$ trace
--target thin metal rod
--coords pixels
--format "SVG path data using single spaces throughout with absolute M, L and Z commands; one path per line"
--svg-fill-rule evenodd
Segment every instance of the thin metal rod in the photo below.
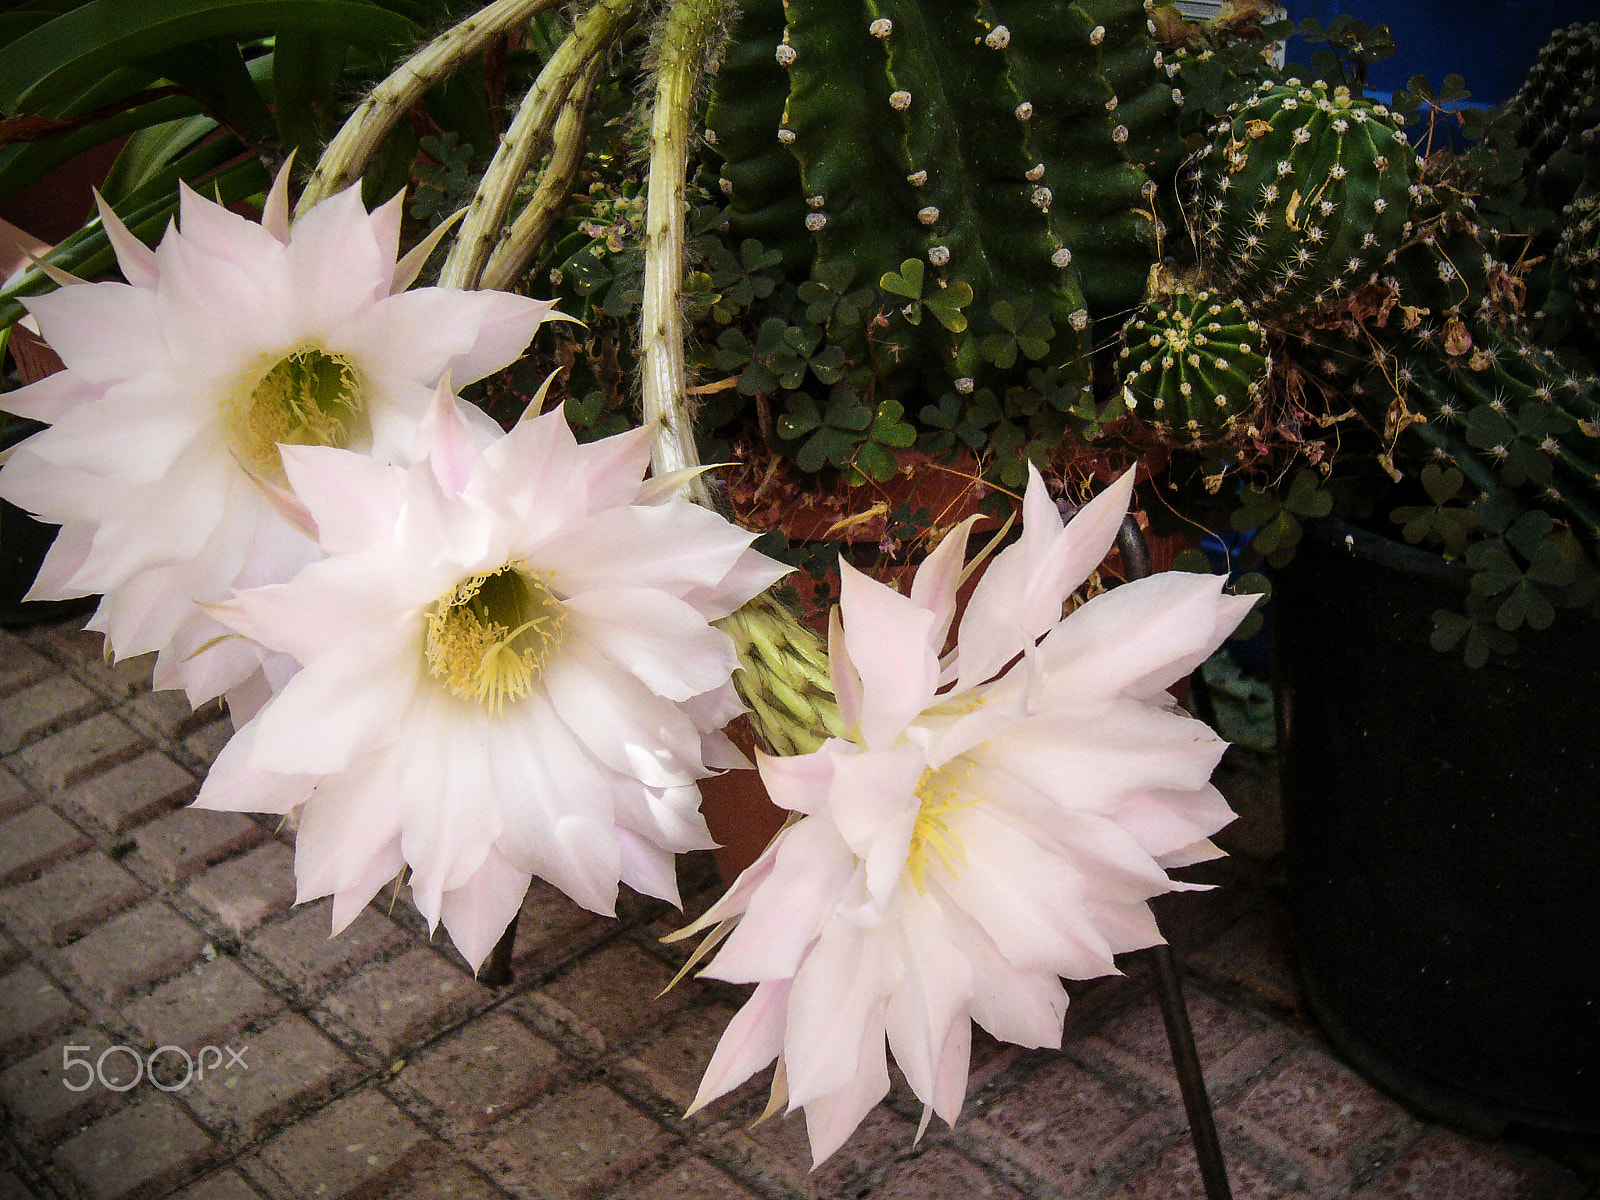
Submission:
M 512 956 L 519 914 L 513 917 L 482 967 L 478 976 L 479 982 L 492 987 L 504 987 L 512 981 Z
M 1153 967 L 1158 999 L 1207 1200 L 1233 1200 L 1222 1152 L 1174 956 L 1169 944 L 1161 943 L 1143 952 Z M 1149 546 L 1135 517 L 1126 515 L 1117 538 L 1128 580 L 1145 578 L 1153 572 Z
M 1170 945 L 1163 943 L 1144 951 L 1155 970 L 1156 989 L 1207 1200 L 1233 1200 L 1227 1171 L 1210 1104 L 1174 957 Z

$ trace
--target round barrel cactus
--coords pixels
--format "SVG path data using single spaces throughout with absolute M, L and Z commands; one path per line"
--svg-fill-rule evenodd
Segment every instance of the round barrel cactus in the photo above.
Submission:
M 1199 446 L 1226 440 L 1249 429 L 1271 370 L 1265 331 L 1237 302 L 1221 299 L 1208 290 L 1178 292 L 1154 297 L 1124 328 L 1118 367 L 1126 405 L 1141 422 L 1163 439 Z
M 1200 249 L 1211 281 L 1225 294 L 1243 300 L 1258 317 L 1278 319 L 1334 301 L 1372 281 L 1409 230 L 1408 210 L 1416 189 L 1421 164 L 1394 116 L 1381 106 L 1353 95 L 1347 88 L 1291 80 L 1282 84 L 1263 83 L 1250 97 L 1232 106 L 1198 161 Z

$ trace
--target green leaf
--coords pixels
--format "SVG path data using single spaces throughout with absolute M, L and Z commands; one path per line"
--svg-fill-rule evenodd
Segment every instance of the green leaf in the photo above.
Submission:
M 824 411 L 824 417 L 828 425 L 838 429 L 860 432 L 869 428 L 873 418 L 873 412 L 852 389 L 841 385 L 833 388 Z
M 924 267 L 920 259 L 908 258 L 902 262 L 898 273 L 892 271 L 884 273 L 880 278 L 879 285 L 882 290 L 891 294 L 908 298 L 914 301 L 921 299 L 924 276 Z
M 879 482 L 885 482 L 894 476 L 898 467 L 893 455 L 875 442 L 868 441 L 859 447 L 853 459 L 854 464 L 862 473 Z
M 904 449 L 914 444 L 916 435 L 913 428 L 901 420 L 904 414 L 903 406 L 893 399 L 881 402 L 873 419 L 870 434 L 873 440 L 884 445 Z
M 924 300 L 924 304 L 945 329 L 953 333 L 961 333 L 967 329 L 968 322 L 961 310 L 973 301 L 973 290 L 965 281 L 957 280 L 940 288 Z
M 10 113 L 44 112 L 106 73 L 171 49 L 215 37 L 236 38 L 287 29 L 324 34 L 372 48 L 387 49 L 413 43 L 422 33 L 416 24 L 374 4 L 355 0 L 138 0 L 92 0 L 28 32 L 0 50 L 0 110 Z
M 822 423 L 822 416 L 811 396 L 796 392 L 786 396 L 787 411 L 778 418 L 777 431 L 780 437 L 791 440 L 796 439 L 818 428 Z
M 1465 482 L 1462 472 L 1455 467 L 1445 468 L 1436 463 L 1428 463 L 1421 469 L 1420 480 L 1424 489 L 1435 505 L 1442 506 L 1458 495 Z
M 1333 499 L 1331 493 L 1319 489 L 1319 480 L 1316 472 L 1309 468 L 1301 468 L 1291 482 L 1290 489 L 1284 501 L 1284 507 L 1299 517 L 1313 519 L 1327 516 L 1332 511 Z

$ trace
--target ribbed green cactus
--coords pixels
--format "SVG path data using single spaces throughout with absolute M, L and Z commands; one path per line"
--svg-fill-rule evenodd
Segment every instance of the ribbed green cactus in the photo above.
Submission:
M 1209 277 L 1223 293 L 1246 302 L 1258 318 L 1281 318 L 1343 297 L 1372 280 L 1409 230 L 1408 213 L 1419 172 L 1419 161 L 1394 117 L 1382 107 L 1319 81 L 1308 85 L 1292 79 L 1283 84 L 1264 83 L 1252 96 L 1232 107 L 1199 160 L 1199 244 Z
M 790 278 L 803 281 L 814 265 L 851 261 L 859 282 L 883 283 L 886 305 L 920 323 L 905 359 L 939 362 L 961 392 L 1011 364 L 983 346 L 1033 315 L 1049 320 L 1047 362 L 1068 365 L 1086 383 L 1090 315 L 1124 311 L 1141 301 L 1155 246 L 1151 179 L 1129 154 L 1165 169 L 1176 141 L 1174 103 L 1138 0 L 750 0 L 717 80 L 707 135 L 718 154 L 733 234 L 782 249 Z M 906 280 L 906 261 L 921 262 L 926 279 Z
M 1475 489 L 1486 496 L 1502 489 L 1544 509 L 1561 513 L 1591 537 L 1600 535 L 1600 382 L 1569 373 L 1552 354 L 1528 341 L 1515 324 L 1500 328 L 1476 320 L 1466 325 L 1467 344 L 1451 346 L 1438 336 L 1392 338 L 1392 352 L 1377 359 L 1360 384 L 1351 389 L 1355 401 L 1377 428 L 1393 412 L 1396 399 L 1425 420 L 1407 426 L 1439 456 L 1458 466 Z
M 1557 258 L 1565 271 L 1567 280 L 1579 312 L 1593 333 L 1600 338 L 1600 194 L 1590 194 L 1577 198 L 1568 211 Z
M 1271 370 L 1264 329 L 1236 302 L 1222 300 L 1208 290 L 1180 291 L 1155 297 L 1125 326 L 1118 364 L 1125 402 L 1134 415 L 1161 438 L 1195 446 L 1211 444 L 1247 433 Z
M 1539 167 L 1562 147 L 1578 129 L 1592 127 L 1600 117 L 1600 110 L 1595 110 L 1595 93 L 1600 84 L 1600 22 L 1575 23 L 1553 33 L 1517 94 L 1508 103 L 1508 109 L 1524 118 L 1518 140 L 1527 149 L 1530 167 Z

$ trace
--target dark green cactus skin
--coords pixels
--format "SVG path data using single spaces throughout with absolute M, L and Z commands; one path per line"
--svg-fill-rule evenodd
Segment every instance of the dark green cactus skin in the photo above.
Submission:
M 1592 332 L 1600 338 L 1600 194 L 1591 194 L 1578 197 L 1569 209 L 1557 257 L 1564 271 L 1579 313 Z
M 1071 364 L 1087 383 L 1090 314 L 1125 311 L 1141 301 L 1155 246 L 1149 176 L 1129 159 L 1129 146 L 1155 151 L 1176 114 L 1168 83 L 1160 82 L 1142 0 L 787 0 L 750 0 L 720 74 L 706 125 L 719 155 L 733 236 L 758 238 L 785 251 L 785 272 L 802 281 L 814 263 L 853 262 L 858 282 L 874 283 L 912 257 L 924 262 L 929 289 L 963 281 L 972 289 L 967 328 L 952 330 L 923 319 L 911 357 L 938 362 L 963 391 L 987 370 L 979 349 L 998 301 L 1017 313 L 1042 310 L 1054 327 L 1047 364 Z M 1125 113 L 1111 79 L 1132 88 Z
M 1402 410 L 1424 418 L 1406 427 L 1406 437 L 1421 439 L 1432 455 L 1458 466 L 1475 489 L 1486 496 L 1501 490 L 1520 496 L 1530 506 L 1561 513 L 1592 539 L 1600 534 L 1600 382 L 1568 372 L 1552 354 L 1531 342 L 1520 325 L 1475 320 L 1464 323 L 1465 343 L 1452 343 L 1440 326 L 1428 325 L 1407 332 L 1386 334 L 1381 353 L 1372 356 L 1370 347 L 1346 347 L 1341 364 L 1364 363 L 1357 380 L 1345 385 L 1350 398 L 1375 429 L 1382 429 Z
M 1181 94 L 1175 89 L 1161 49 L 1153 41 L 1150 20 L 1142 5 L 1116 0 L 1079 0 L 1088 17 L 1106 31 L 1100 46 L 1100 67 L 1117 101 L 1113 114 L 1115 121 L 1130 132 L 1124 147 L 1131 161 L 1159 184 L 1171 179 L 1188 152 L 1179 134 Z
M 1221 300 L 1208 290 L 1156 296 L 1125 326 L 1118 364 L 1125 402 L 1134 416 L 1161 438 L 1190 446 L 1208 445 L 1249 434 L 1271 367 L 1264 329 L 1235 302 Z
M 1199 242 L 1209 277 L 1225 294 L 1243 300 L 1260 319 L 1281 318 L 1340 299 L 1373 280 L 1408 231 L 1408 213 L 1420 167 L 1417 156 L 1388 110 L 1318 81 L 1308 86 L 1294 79 L 1279 85 L 1264 83 L 1250 98 L 1232 107 L 1199 160 Z
M 1510 294 L 1494 285 L 1499 281 L 1510 281 L 1511 271 L 1498 252 L 1497 234 L 1482 222 L 1471 197 L 1437 196 L 1425 187 L 1415 205 L 1407 239 L 1380 276 L 1401 306 L 1400 323 L 1421 320 L 1423 329 L 1441 333 L 1452 318 L 1460 322 L 1481 321 L 1498 325 L 1506 315 Z

